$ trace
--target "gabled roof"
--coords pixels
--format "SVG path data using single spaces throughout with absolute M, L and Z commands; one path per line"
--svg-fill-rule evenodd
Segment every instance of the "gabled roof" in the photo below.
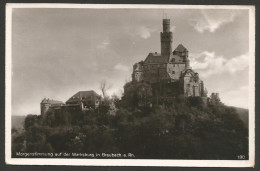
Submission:
M 56 104 L 63 104 L 63 102 L 61 101 L 51 99 L 47 98 L 49 99 L 44 98 L 41 102 L 42 103 Z
M 90 98 L 97 99 L 95 98 L 100 98 L 100 97 L 95 91 L 91 90 L 89 91 L 80 91 L 75 94 L 70 98 L 66 101 L 66 103 L 71 102 L 77 102 L 82 100 L 83 99 Z
M 145 63 L 161 63 L 166 62 L 166 58 L 162 57 L 160 53 L 149 53 L 144 62 Z
M 182 52 L 187 51 L 189 51 L 181 44 L 180 43 L 174 51 Z
M 199 77 L 199 74 L 193 70 L 191 69 L 186 69 L 182 71 L 182 75 L 185 76 L 185 75 L 190 73 L 193 77 L 195 76 Z

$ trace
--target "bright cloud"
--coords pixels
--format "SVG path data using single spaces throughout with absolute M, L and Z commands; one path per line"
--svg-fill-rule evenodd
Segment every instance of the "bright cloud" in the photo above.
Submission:
M 154 29 L 143 26 L 139 27 L 138 27 L 136 31 L 136 34 L 142 38 L 145 39 L 147 39 L 152 35 L 150 34 L 156 30 Z
M 244 54 L 230 59 L 227 59 L 222 56 L 218 56 L 214 53 L 216 52 L 210 52 L 206 51 L 198 54 L 192 54 L 191 63 L 192 68 L 196 70 L 200 70 L 203 72 L 200 72 L 202 77 L 206 78 L 212 75 L 219 74 L 223 74 L 221 73 L 227 72 L 232 74 L 238 71 L 244 70 L 245 68 L 249 66 L 249 58 L 248 54 Z
M 236 15 L 236 13 L 232 12 L 222 12 L 217 13 L 212 11 L 208 11 L 202 10 L 201 12 L 201 16 L 196 17 L 198 18 L 193 18 L 190 23 L 194 28 L 196 30 L 201 33 L 202 33 L 205 31 L 214 32 L 222 26 L 228 23 L 233 22 Z
M 170 28 L 171 32 L 175 32 L 176 28 L 176 26 L 173 26 Z
M 121 71 L 129 71 L 129 67 L 126 66 L 120 63 L 116 64 L 118 65 L 115 65 L 114 69 Z

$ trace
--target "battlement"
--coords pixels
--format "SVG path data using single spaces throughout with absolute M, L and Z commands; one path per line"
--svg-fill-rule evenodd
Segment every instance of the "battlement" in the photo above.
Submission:
M 170 32 L 170 19 L 163 19 L 163 32 Z

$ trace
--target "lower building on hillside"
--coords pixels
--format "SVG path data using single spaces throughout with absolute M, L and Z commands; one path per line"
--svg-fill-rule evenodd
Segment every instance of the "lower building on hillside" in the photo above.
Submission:
M 80 91 L 75 94 L 66 101 L 66 103 L 64 103 L 61 101 L 53 100 L 44 98 L 41 102 L 40 104 L 41 108 L 41 115 L 43 115 L 47 113 L 47 111 L 51 109 L 55 110 L 66 109 L 72 109 L 89 110 L 93 110 L 97 108 L 101 103 L 102 102 L 102 98 L 100 94 L 99 96 L 95 91 L 91 90 L 89 91 Z

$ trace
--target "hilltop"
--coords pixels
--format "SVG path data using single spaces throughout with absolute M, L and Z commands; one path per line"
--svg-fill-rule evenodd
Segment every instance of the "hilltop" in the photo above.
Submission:
M 107 103 L 100 106 L 97 110 L 89 111 L 74 110 L 72 111 L 67 110 L 57 113 L 53 110 L 48 111 L 45 116 L 37 115 L 28 115 L 25 120 L 24 125 L 25 131 L 19 134 L 13 133 L 12 145 L 13 157 L 15 157 L 16 151 L 31 152 L 66 152 L 70 153 L 74 152 L 97 153 L 133 153 L 137 159 L 144 159 L 237 159 L 237 154 L 242 154 L 248 157 L 248 130 L 240 118 L 235 108 L 224 106 L 204 106 L 199 97 L 194 99 L 190 98 L 189 100 L 177 99 L 173 105 L 163 105 L 155 107 L 141 107 L 123 100 L 107 99 Z M 111 104 L 112 100 L 115 105 L 115 113 L 111 115 Z M 24 146 L 24 140 L 26 140 L 26 146 Z

